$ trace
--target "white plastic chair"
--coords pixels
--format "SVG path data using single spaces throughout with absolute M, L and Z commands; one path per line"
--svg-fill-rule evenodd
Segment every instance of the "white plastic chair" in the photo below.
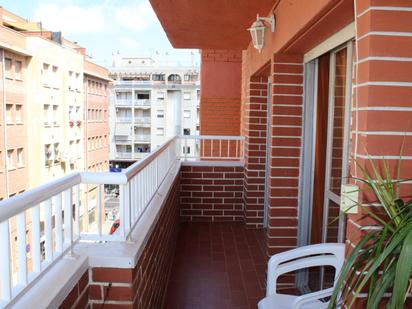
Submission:
M 299 296 L 276 293 L 277 278 L 284 274 L 305 268 L 321 266 L 331 266 L 335 268 L 335 282 L 336 282 L 344 262 L 345 245 L 336 243 L 319 244 L 306 246 L 295 249 L 272 256 L 269 261 L 266 293 L 266 297 L 258 303 L 258 309 L 316 309 L 327 308 L 329 302 L 322 302 L 321 299 L 332 295 L 333 287 L 325 289 Z

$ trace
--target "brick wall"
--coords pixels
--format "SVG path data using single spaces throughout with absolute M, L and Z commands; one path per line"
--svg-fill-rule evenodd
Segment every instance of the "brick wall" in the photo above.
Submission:
M 273 254 L 294 248 L 297 244 L 297 232 L 298 218 L 297 218 L 301 147 L 303 102 L 303 57 L 294 55 L 275 54 L 273 60 L 273 102 L 271 112 L 271 141 L 269 194 L 268 233 L 268 254 Z
M 182 221 L 204 221 L 209 222 L 232 221 L 243 221 L 243 181 L 244 171 L 243 167 L 219 166 L 182 166 L 181 171 L 181 184 L 180 213 Z
M 201 59 L 201 83 L 200 106 L 200 135 L 240 135 L 240 101 L 241 59 L 241 51 L 233 50 L 202 50 Z
M 172 265 L 171 261 L 173 260 L 178 232 L 179 220 L 179 196 L 180 180 L 177 178 L 170 191 L 159 218 L 152 231 L 138 260 L 137 265 L 133 268 L 95 268 L 89 269 L 89 273 L 85 274 L 63 303 L 60 308 L 84 308 L 88 305 L 92 308 L 131 308 L 154 309 L 161 308 L 165 293 Z M 83 292 L 88 282 L 87 293 Z
M 262 77 L 252 77 L 248 86 L 248 95 L 246 99 L 244 112 L 245 158 L 244 198 L 245 206 L 244 212 L 245 222 L 248 227 L 262 227 L 263 225 L 266 162 L 266 142 L 267 120 L 267 95 L 268 77 Z
M 403 142 L 405 146 L 402 156 L 402 165 L 401 178 L 412 178 L 412 126 L 410 122 L 412 115 L 412 37 L 411 33 L 412 25 L 412 5 L 410 1 L 376 0 L 356 0 L 357 52 L 358 59 L 355 58 L 354 91 L 353 95 L 351 144 L 351 155 L 362 165 L 368 166 L 368 154 L 372 157 L 377 165 L 384 156 L 396 178 L 395 166 L 400 154 L 400 149 Z M 360 209 L 358 215 L 348 215 L 346 234 L 347 238 L 348 250 L 358 241 L 361 234 L 361 227 L 371 223 L 362 219 L 364 210 Z M 374 203 L 374 198 L 366 192 L 360 191 L 360 201 L 366 204 Z M 351 168 L 351 175 L 362 177 L 362 173 L 352 161 Z M 407 184 L 401 189 L 405 196 L 411 196 L 411 185 Z M 355 308 L 364 308 L 364 304 L 360 300 Z M 361 189 L 365 186 L 358 182 Z

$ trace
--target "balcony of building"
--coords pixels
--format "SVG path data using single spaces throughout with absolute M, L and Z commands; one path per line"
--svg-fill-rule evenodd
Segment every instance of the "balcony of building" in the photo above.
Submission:
M 136 143 L 150 143 L 151 137 L 151 135 L 149 134 L 135 134 L 133 139 L 134 139 L 135 144 Z
M 263 230 L 246 230 L 242 224 L 243 138 L 234 136 L 220 137 L 183 136 L 173 138 L 151 153 L 142 152 L 142 159 L 120 173 L 75 173 L 54 181 L 1 202 L 0 207 L 0 245 L 3 250 L 0 262 L 2 271 L 0 277 L 0 306 L 23 308 L 67 307 L 66 305 L 134 305 L 140 308 L 159 308 L 164 298 L 167 308 L 201 307 L 207 296 L 211 304 L 220 308 L 242 306 L 253 307 L 263 295 L 266 260 Z M 118 151 L 116 155 L 128 159 L 136 158 L 136 153 Z M 142 293 L 142 299 L 135 299 L 133 295 Z M 184 151 L 190 144 L 191 152 Z M 65 272 L 64 278 L 56 274 Z M 156 269 L 152 263 L 156 257 Z

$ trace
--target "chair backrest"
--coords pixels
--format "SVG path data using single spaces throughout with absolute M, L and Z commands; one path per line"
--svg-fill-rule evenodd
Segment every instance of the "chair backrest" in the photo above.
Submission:
M 335 268 L 335 282 L 339 274 L 344 262 L 345 245 L 338 243 L 325 243 L 323 244 L 319 244 L 306 246 L 287 251 L 273 256 L 269 259 L 266 297 L 272 294 L 276 294 L 276 286 L 278 279 L 281 275 L 301 269 L 319 266 L 331 266 Z

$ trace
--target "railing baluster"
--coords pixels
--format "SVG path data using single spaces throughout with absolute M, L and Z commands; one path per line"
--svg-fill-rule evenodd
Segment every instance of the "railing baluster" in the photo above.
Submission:
M 56 251 L 58 252 L 62 252 L 63 250 L 63 245 L 62 224 L 62 198 L 61 194 L 59 194 L 54 197 L 53 198 L 54 202 L 55 220 L 55 230 L 56 240 L 55 238 L 56 246 Z
M 32 254 L 32 260 L 33 272 L 38 273 L 40 273 L 41 269 L 41 256 L 40 235 L 40 207 L 41 206 L 37 205 L 32 208 L 32 246 L 31 250 Z
M 240 141 L 236 140 L 236 146 L 235 144 L 236 150 L 236 158 L 238 158 L 238 152 L 239 142 Z
M 26 285 L 28 281 L 27 265 L 26 242 L 26 216 L 24 211 L 17 215 L 17 260 L 18 270 L 17 268 L 18 274 L 18 284 L 22 286 Z
M 49 199 L 44 202 L 44 209 L 45 219 L 44 223 L 45 245 L 45 261 L 49 261 L 48 262 L 52 261 L 53 257 L 52 228 L 52 206 L 51 199 Z
M 81 201 L 80 192 L 80 185 L 77 185 L 76 188 L 77 193 L 76 200 L 75 210 L 76 224 L 76 233 L 78 237 L 80 237 L 81 231 L 80 213 L 80 209 L 81 205 L 80 206 Z
M 211 157 L 212 159 L 214 155 L 214 151 L 213 142 L 215 140 L 211 139 Z
M 69 189 L 63 192 L 64 204 L 64 241 L 66 246 L 70 246 L 71 253 L 74 253 L 72 252 L 73 236 L 73 219 L 72 198 L 72 188 L 69 188 Z
M 227 140 L 227 158 L 230 158 L 230 142 L 231 141 Z
M 125 231 L 126 220 L 125 211 L 126 207 L 125 202 L 126 204 L 126 198 L 125 194 L 126 190 L 125 189 L 125 185 L 119 185 L 119 189 L 120 201 L 119 200 L 120 206 L 119 204 L 120 212 L 120 224 L 119 228 L 121 237 L 125 238 L 126 229 Z
M 222 141 L 223 140 L 219 139 L 219 158 L 223 157 L 222 156 Z
M 11 274 L 10 255 L 10 237 L 9 224 L 9 220 L 0 223 L 0 247 L 2 251 L 0 255 L 0 299 L 2 300 L 9 301 L 12 296 L 11 290 L 12 284 L 11 278 L 12 278 Z
M 100 183 L 97 187 L 97 223 L 98 235 L 101 236 L 102 234 L 102 195 L 102 189 L 101 191 L 102 186 Z

